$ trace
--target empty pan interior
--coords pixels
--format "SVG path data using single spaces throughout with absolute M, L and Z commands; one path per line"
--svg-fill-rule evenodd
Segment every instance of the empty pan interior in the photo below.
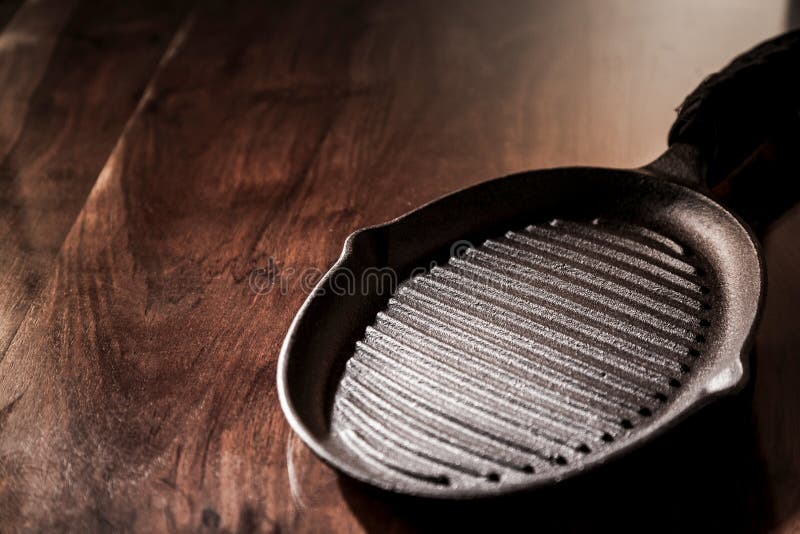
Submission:
M 761 263 L 753 239 L 734 217 L 703 196 L 678 186 L 633 172 L 574 169 L 525 174 L 491 182 L 438 201 L 392 223 L 353 236 L 337 265 L 302 309 L 286 340 L 280 367 L 281 397 L 291 423 L 319 455 L 352 475 L 385 488 L 422 495 L 464 497 L 509 491 L 564 477 L 604 460 L 640 441 L 713 394 L 737 386 L 744 375 L 741 353 L 749 338 L 761 294 Z M 391 285 L 390 273 L 396 273 L 399 288 Z

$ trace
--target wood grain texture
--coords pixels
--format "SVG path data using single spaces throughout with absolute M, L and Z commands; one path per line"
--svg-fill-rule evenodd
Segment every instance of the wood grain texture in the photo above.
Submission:
M 789 313 L 798 296 L 796 231 L 800 217 L 788 216 L 767 239 L 771 294 L 759 340 L 759 364 L 751 421 L 749 401 L 735 412 L 747 416 L 714 434 L 694 426 L 682 445 L 658 449 L 665 462 L 645 463 L 584 489 L 495 503 L 455 506 L 390 499 L 335 476 L 291 434 L 277 404 L 274 367 L 282 337 L 308 289 L 297 274 L 304 268 L 324 270 L 337 255 L 345 236 L 358 227 L 387 220 L 448 191 L 516 170 L 562 164 L 632 166 L 646 163 L 662 150 L 675 105 L 702 77 L 751 44 L 784 28 L 787 9 L 782 2 L 657 3 L 653 2 L 473 2 L 202 3 L 185 19 L 175 13 L 111 27 L 105 39 L 132 39 L 116 56 L 107 46 L 49 61 L 70 44 L 56 37 L 25 83 L 26 105 L 33 110 L 61 82 L 71 127 L 43 123 L 25 137 L 26 120 L 5 87 L 0 92 L 0 108 L 13 111 L 7 127 L 16 143 L 0 136 L 4 153 L 20 147 L 6 176 L 30 176 L 41 213 L 60 212 L 54 221 L 39 217 L 30 239 L 41 240 L 42 259 L 21 259 L 39 275 L 30 310 L 2 315 L 9 347 L 0 365 L 0 521 L 11 530 L 144 531 L 400 531 L 448 525 L 528 527 L 531 521 L 552 529 L 583 530 L 601 525 L 635 530 L 645 521 L 654 529 L 731 527 L 790 530 L 800 519 L 796 351 L 800 343 Z M 250 273 L 272 259 L 286 287 L 260 294 L 250 287 Z M 137 106 L 142 76 L 167 47 L 167 53 Z M 47 164 L 62 178 L 55 193 L 41 177 Z M 146 47 L 151 23 L 172 37 Z M 86 11 L 103 29 L 108 12 Z M 63 192 L 70 200 L 64 205 L 46 199 Z M 15 251 L 3 238 L 3 262 Z M 0 217 L 13 217 L 14 208 L 3 204 Z M 113 80 L 124 75 L 128 89 L 122 91 Z
M 0 360 L 25 314 L 44 284 L 66 234 L 81 208 L 96 177 L 140 98 L 144 87 L 185 9 L 177 1 L 173 6 L 152 2 L 130 6 L 99 2 L 42 1 L 22 4 L 0 37 L 0 75 L 3 89 L 0 93 L 0 270 Z
M 17 11 L 24 0 L 4 0 L 0 2 L 0 30 L 4 28 L 9 21 Z

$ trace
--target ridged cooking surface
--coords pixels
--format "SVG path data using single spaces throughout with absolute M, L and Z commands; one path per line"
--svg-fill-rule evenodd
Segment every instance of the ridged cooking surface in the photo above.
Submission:
M 356 347 L 337 390 L 331 423 L 334 434 L 354 453 L 365 469 L 395 486 L 430 484 L 443 488 L 494 487 L 550 471 L 554 474 L 625 439 L 638 428 L 651 423 L 675 396 L 702 354 L 710 300 L 703 273 L 680 245 L 650 230 L 634 225 L 596 221 L 588 222 L 557 221 L 527 227 L 460 252 L 445 265 L 403 283 Z

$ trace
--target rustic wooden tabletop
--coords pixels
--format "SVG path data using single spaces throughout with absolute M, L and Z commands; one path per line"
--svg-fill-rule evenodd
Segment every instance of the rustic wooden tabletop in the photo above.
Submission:
M 389 219 L 447 192 L 514 171 L 558 165 L 641 166 L 661 153 L 677 104 L 702 78 L 746 48 L 799 22 L 798 6 L 782 0 L 678 1 L 516 1 L 240 2 L 27 0 L 0 3 L 0 503 L 0 531 L 401 531 L 458 525 L 583 530 L 598 528 L 689 530 L 708 528 L 791 531 L 800 528 L 800 334 L 797 324 L 800 211 L 789 212 L 765 237 L 770 293 L 757 341 L 758 355 L 754 392 L 739 408 L 747 422 L 723 441 L 693 433 L 678 455 L 696 449 L 699 459 L 659 468 L 645 462 L 637 479 L 617 474 L 592 492 L 526 496 L 515 500 L 464 506 L 396 500 L 335 476 L 291 433 L 278 406 L 274 377 L 280 342 L 309 288 L 290 274 L 308 268 L 323 270 L 337 257 L 343 240 L 353 229 Z M 286 285 L 266 292 L 250 275 L 269 266 Z

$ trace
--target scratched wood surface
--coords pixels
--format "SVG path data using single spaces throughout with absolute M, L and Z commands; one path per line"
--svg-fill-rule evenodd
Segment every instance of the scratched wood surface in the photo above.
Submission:
M 583 487 L 467 506 L 389 498 L 334 475 L 290 432 L 278 406 L 274 380 L 278 345 L 309 288 L 294 273 L 328 267 L 352 229 L 387 220 L 439 195 L 495 176 L 529 168 L 573 164 L 639 166 L 661 153 L 676 104 L 706 75 L 743 49 L 798 22 L 797 8 L 782 1 L 680 2 L 589 1 L 293 2 L 106 3 L 29 0 L 0 9 L 0 235 L 0 531 L 402 531 L 450 526 L 562 529 L 679 530 L 709 529 L 790 531 L 800 527 L 800 332 L 797 328 L 800 211 L 790 213 L 766 235 L 770 293 L 758 344 L 755 390 L 734 411 L 682 430 L 683 440 L 656 448 L 657 462 L 642 460 Z M 251 273 L 273 264 L 281 283 L 264 292 Z

